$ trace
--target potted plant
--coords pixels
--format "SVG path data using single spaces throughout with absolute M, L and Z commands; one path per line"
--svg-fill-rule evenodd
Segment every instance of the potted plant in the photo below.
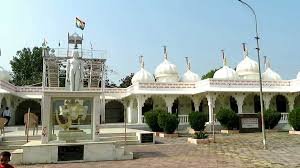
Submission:
M 269 131 L 275 127 L 278 123 L 280 121 L 281 115 L 281 114 L 273 109 L 267 109 L 264 113 L 264 118 L 265 128 L 269 130 Z
M 164 112 L 165 113 L 160 113 L 158 116 L 158 121 L 159 127 L 163 129 L 164 133 L 160 133 L 159 136 L 162 137 L 178 137 L 178 133 L 174 133 L 176 129 L 177 128 L 179 123 L 178 119 L 175 115 Z
M 288 117 L 288 121 L 291 126 L 292 126 L 293 130 L 291 130 L 290 129 L 289 134 L 296 134 L 300 135 L 300 108 L 296 108 L 290 112 Z
M 207 115 L 205 113 L 201 112 L 191 112 L 189 115 L 189 122 L 191 126 L 191 128 L 196 132 L 193 135 L 193 137 L 188 138 L 188 142 L 190 143 L 197 144 L 204 143 L 208 143 L 210 142 L 208 138 L 208 134 L 202 131 L 205 129 L 205 123 L 207 120 Z
M 188 141 L 189 143 L 198 144 L 204 143 L 205 144 L 210 142 L 210 139 L 208 138 L 208 134 L 202 131 L 194 133 L 193 137 L 188 138 Z
M 232 110 L 228 108 L 222 108 L 217 112 L 216 117 L 217 119 L 224 128 L 226 128 L 226 130 L 221 130 L 221 133 L 239 133 L 239 130 L 237 130 L 238 126 L 239 119 L 237 114 Z

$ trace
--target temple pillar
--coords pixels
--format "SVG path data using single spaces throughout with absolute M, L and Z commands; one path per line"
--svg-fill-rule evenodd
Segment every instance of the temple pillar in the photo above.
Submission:
M 271 100 L 273 96 L 274 95 L 267 94 L 269 95 L 264 94 L 266 95 L 263 95 L 264 107 L 265 105 L 264 109 L 266 110 L 269 109 Z
M 289 108 L 289 111 L 286 112 L 288 112 L 293 110 L 294 108 L 294 106 L 296 95 L 292 94 L 288 94 L 287 96 Z
M 201 98 L 199 97 L 192 97 L 192 100 L 194 104 L 194 108 L 196 112 L 197 110 L 199 113 L 199 107 L 201 102 Z
M 175 96 L 166 96 L 168 97 L 164 97 L 168 111 L 168 113 L 172 113 L 172 109 L 173 103 L 176 98 Z
M 234 97 L 236 100 L 238 108 L 238 114 L 242 114 L 243 112 L 243 106 L 244 100 L 246 96 L 247 95 L 239 94 L 238 95 L 234 95 Z
M 213 118 L 214 113 L 214 109 L 215 105 L 216 95 L 209 94 L 207 95 L 206 95 L 208 103 L 209 111 L 209 121 L 210 123 L 213 122 L 214 116 Z
M 137 106 L 138 114 L 137 112 L 138 118 L 138 124 L 142 124 L 143 123 L 142 120 L 142 116 L 143 118 L 142 113 L 142 108 L 144 105 L 144 103 L 146 99 L 144 96 L 140 95 L 138 96 L 137 97 Z

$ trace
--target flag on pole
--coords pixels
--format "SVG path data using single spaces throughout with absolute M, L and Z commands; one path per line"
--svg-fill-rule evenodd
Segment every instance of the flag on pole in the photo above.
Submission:
M 85 26 L 85 22 L 81 20 L 77 17 L 76 18 L 76 27 L 82 29 L 80 30 L 84 30 Z

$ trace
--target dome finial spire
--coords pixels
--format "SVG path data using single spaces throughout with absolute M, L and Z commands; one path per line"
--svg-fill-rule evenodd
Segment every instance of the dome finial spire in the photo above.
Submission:
M 222 54 L 223 66 L 227 66 L 227 58 L 226 60 L 224 49 L 222 49 L 221 52 Z
M 187 70 L 191 70 L 191 64 L 188 58 L 189 57 L 185 57 L 186 61 L 186 64 Z
M 168 59 L 167 50 L 167 46 L 165 45 L 163 46 L 164 50 L 164 59 L 168 60 L 166 59 Z
M 140 60 L 139 60 L 141 68 L 144 68 L 144 62 L 143 55 L 141 55 L 140 58 Z
M 246 46 L 246 43 L 242 43 L 243 47 L 243 52 L 244 58 L 248 56 L 248 50 Z

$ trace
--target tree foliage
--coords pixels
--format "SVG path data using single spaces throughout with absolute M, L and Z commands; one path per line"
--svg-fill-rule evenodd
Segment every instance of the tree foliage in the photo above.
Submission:
M 211 70 L 201 77 L 201 81 L 202 80 L 210 78 L 213 78 L 215 72 L 221 68 L 216 68 L 218 69 L 213 69 Z
M 120 83 L 119 87 L 122 88 L 126 88 L 132 85 L 131 80 L 134 75 L 134 73 L 130 73 L 132 74 L 128 75 L 120 80 L 121 83 Z
M 24 48 L 16 53 L 16 54 L 10 62 L 12 70 L 12 83 L 17 86 L 31 85 L 39 83 L 43 82 L 42 81 L 43 66 L 42 49 L 41 47 L 35 47 L 31 50 L 30 48 Z

